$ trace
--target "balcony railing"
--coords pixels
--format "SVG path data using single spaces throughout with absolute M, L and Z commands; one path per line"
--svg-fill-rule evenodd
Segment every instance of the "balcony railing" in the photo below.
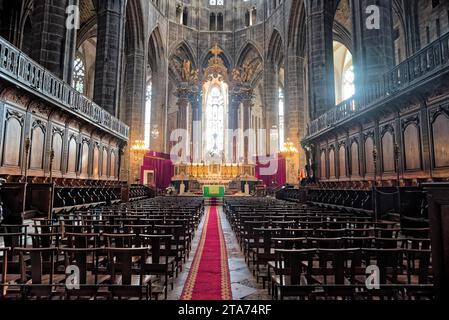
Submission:
M 308 130 L 308 137 L 313 136 L 329 128 L 334 126 L 356 114 L 370 106 L 397 93 L 406 88 L 433 75 L 442 68 L 449 66 L 449 32 L 416 53 L 386 73 L 380 78 L 367 87 L 361 100 L 354 97 L 344 101 L 310 123 Z
M 68 84 L 57 77 L 41 66 L 11 44 L 7 41 L 0 37 L 0 73 L 10 77 L 29 88 L 44 95 L 44 96 L 57 103 L 79 116 L 88 120 L 94 123 L 98 126 L 109 131 L 125 140 L 128 140 L 129 134 L 129 127 L 83 95 L 81 94 Z

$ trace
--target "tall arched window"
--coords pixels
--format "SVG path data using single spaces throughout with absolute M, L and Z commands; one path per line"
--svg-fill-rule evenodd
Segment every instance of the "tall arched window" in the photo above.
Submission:
M 211 31 L 215 31 L 216 29 L 216 15 L 215 13 L 211 13 L 210 16 L 210 29 Z
M 182 22 L 183 25 L 187 26 L 188 24 L 188 8 L 185 7 L 183 11 Z
M 351 62 L 351 65 L 347 68 L 346 69 L 343 74 L 343 100 L 345 100 L 351 97 L 355 94 L 355 86 L 354 81 L 355 79 L 354 68 Z
M 150 147 L 151 133 L 151 115 L 152 95 L 152 82 L 150 81 L 147 85 L 146 93 L 145 114 L 145 120 L 144 135 L 145 147 L 148 148 Z
M 74 62 L 73 69 L 73 78 L 72 85 L 77 91 L 81 93 L 85 93 L 85 66 L 84 62 L 81 57 L 77 56 Z
M 223 94 L 221 90 L 218 86 L 214 86 L 211 90 L 208 97 L 207 102 L 206 113 L 205 111 L 206 119 L 206 152 L 211 155 L 219 155 L 223 152 L 224 148 L 224 103 L 225 103 Z
M 285 140 L 284 142 L 285 130 L 285 125 L 284 120 L 285 122 L 284 109 L 285 103 L 284 92 L 282 87 L 279 87 L 279 94 L 278 98 L 279 104 L 278 103 L 279 109 L 279 124 L 278 128 L 279 132 L 279 147 L 280 149 L 283 147 Z
M 336 104 L 339 104 L 343 101 L 350 98 L 354 95 L 356 90 L 354 81 L 355 79 L 353 62 L 353 58 L 351 53 L 347 47 L 338 41 L 334 41 L 334 66 L 335 86 L 335 90 Z
M 223 15 L 221 12 L 217 14 L 217 31 L 223 31 L 224 29 L 224 22 Z

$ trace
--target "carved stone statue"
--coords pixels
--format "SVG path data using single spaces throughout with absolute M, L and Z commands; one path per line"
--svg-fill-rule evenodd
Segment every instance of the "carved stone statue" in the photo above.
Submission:
M 192 70 L 191 72 L 189 81 L 194 82 L 194 83 L 198 81 L 199 79 L 199 70 Z
M 232 72 L 232 80 L 235 82 L 240 82 L 241 80 L 241 74 L 239 69 L 238 68 L 234 68 Z
M 246 62 L 248 63 L 243 64 L 242 69 L 243 69 L 242 76 L 242 81 L 245 82 L 250 82 L 252 79 L 254 72 L 254 71 L 250 63 Z
M 188 60 L 184 60 L 182 65 L 181 76 L 182 81 L 188 81 L 190 76 L 191 70 L 191 62 Z

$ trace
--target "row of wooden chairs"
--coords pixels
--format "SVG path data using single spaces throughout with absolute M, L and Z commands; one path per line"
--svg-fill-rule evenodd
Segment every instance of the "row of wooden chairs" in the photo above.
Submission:
M 247 263 L 259 283 L 260 279 L 264 288 L 267 282 L 273 281 L 268 289 L 273 294 L 273 298 L 284 296 L 282 289 L 292 284 L 280 282 L 284 271 L 280 267 L 286 258 L 277 254 L 283 250 L 295 252 L 299 255 L 307 253 L 307 259 L 301 265 L 310 267 L 310 272 L 305 274 L 310 280 L 293 284 L 302 287 L 293 292 L 299 297 L 314 297 L 316 290 L 309 291 L 313 286 L 325 295 L 330 293 L 321 289 L 324 285 L 335 295 L 338 291 L 333 286 L 351 285 L 351 294 L 359 291 L 358 282 L 350 281 L 343 283 L 335 281 L 337 274 L 347 273 L 336 260 L 325 258 L 333 256 L 342 258 L 352 251 L 358 262 L 358 275 L 365 277 L 366 267 L 372 264 L 390 263 L 383 270 L 382 285 L 432 286 L 433 281 L 430 252 L 429 228 L 423 228 L 404 231 L 393 221 L 375 221 L 372 217 L 339 212 L 297 204 L 290 205 L 284 208 L 285 201 L 272 201 L 268 205 L 257 203 L 257 199 L 243 199 L 235 198 L 226 200 L 225 211 L 239 242 Z M 388 282 L 386 278 L 395 278 L 394 270 L 401 270 L 400 274 L 406 278 L 400 277 L 400 281 Z M 397 259 L 381 259 L 385 255 L 393 253 L 397 254 Z M 291 276 L 300 278 L 304 276 L 295 269 Z M 351 259 L 344 262 L 345 267 L 354 265 Z M 376 252 L 375 256 L 380 259 L 371 259 L 369 252 Z M 331 274 L 335 280 L 330 283 L 326 280 Z M 324 277 L 324 281 L 316 281 L 317 277 Z M 311 268 L 318 263 L 319 268 Z
M 174 272 L 174 258 L 169 255 L 169 246 L 166 247 L 167 252 L 159 250 L 155 242 L 168 240 L 170 237 L 153 236 L 148 236 L 148 241 L 153 245 L 149 247 L 133 248 L 37 248 L 4 248 L 0 250 L 3 254 L 1 262 L 2 267 L 1 282 L 1 298 L 19 298 L 23 299 L 36 298 L 52 299 L 57 298 L 74 299 L 89 299 L 101 297 L 108 299 L 120 298 L 127 298 L 150 299 L 159 296 L 159 291 L 153 292 L 154 288 L 158 288 L 161 279 L 164 286 L 168 285 L 169 278 Z M 9 262 L 8 254 L 18 254 L 19 259 L 17 264 Z
M 179 201 L 178 208 L 171 203 L 168 211 L 164 208 L 167 198 L 143 199 L 133 203 L 116 205 L 61 215 L 56 219 L 34 219 L 31 226 L 0 226 L 0 247 L 5 247 L 0 262 L 2 266 L 7 266 L 2 274 L 3 298 L 11 296 L 49 298 L 57 296 L 85 298 L 101 296 L 108 298 L 119 298 L 136 297 L 140 299 L 158 298 L 161 293 L 167 298 L 169 285 L 173 290 L 173 281 L 177 277 L 191 250 L 191 243 L 197 226 L 204 211 L 202 201 L 198 199 Z M 80 290 L 66 289 L 64 282 L 70 279 L 64 272 L 68 266 L 77 266 L 81 273 Z M 151 215 L 144 208 L 153 208 Z M 154 209 L 161 206 L 160 210 Z
M 430 250 L 370 249 L 353 249 L 281 249 L 275 250 L 275 260 L 268 263 L 268 274 L 272 271 L 271 282 L 271 291 L 273 299 L 283 299 L 289 296 L 299 297 L 305 299 L 314 299 L 321 296 L 327 297 L 349 299 L 361 298 L 376 299 L 405 299 L 428 298 L 434 295 L 431 279 L 430 258 Z M 371 275 L 370 266 L 376 266 L 377 268 L 373 282 L 368 281 L 373 287 L 367 286 L 367 276 Z M 402 260 L 405 255 L 406 261 Z

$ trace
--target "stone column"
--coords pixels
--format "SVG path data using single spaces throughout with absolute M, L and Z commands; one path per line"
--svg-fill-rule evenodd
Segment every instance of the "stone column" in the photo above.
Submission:
M 272 153 L 272 151 L 277 150 L 277 145 L 272 144 L 278 144 L 279 139 L 276 141 L 272 140 L 272 130 L 279 130 L 279 118 L 278 114 L 279 100 L 279 82 L 278 71 L 273 62 L 269 62 L 266 64 L 265 83 L 265 104 L 266 102 L 265 111 L 266 143 L 266 153 Z
M 151 130 L 159 133 L 156 135 L 151 135 L 150 147 L 153 151 L 164 152 L 164 134 L 166 126 L 165 122 L 166 102 L 165 100 L 166 96 L 166 84 L 165 77 L 162 72 L 153 72 L 152 81 L 152 96 L 151 119 Z
M 129 145 L 133 145 L 136 140 L 144 140 L 145 120 L 145 94 L 146 90 L 145 75 L 145 55 L 143 49 L 139 48 L 135 48 L 126 56 L 126 69 L 124 85 L 124 96 L 126 108 L 121 109 L 122 116 L 130 126 Z M 139 177 L 142 164 L 142 159 L 137 159 L 130 154 L 128 154 L 126 158 L 130 163 L 130 183 L 135 181 L 131 181 L 131 177 Z
M 251 110 L 253 106 L 253 102 L 251 97 L 247 97 L 242 101 L 243 113 L 243 126 L 244 148 L 244 155 L 243 153 L 244 159 L 244 164 L 249 164 L 250 162 L 250 143 L 255 143 L 255 141 L 251 141 L 255 138 L 250 132 L 250 124 Z
M 198 164 L 201 160 L 202 133 L 202 113 L 200 100 L 200 96 L 197 92 L 193 92 L 190 98 L 190 102 L 192 113 L 191 117 L 192 121 L 191 127 L 190 138 L 191 149 L 190 153 L 192 157 L 192 161 Z
M 187 110 L 189 107 L 191 92 L 190 90 L 181 88 L 176 91 L 177 99 L 177 104 L 178 108 L 177 115 L 177 128 L 183 136 L 178 137 L 178 143 L 183 143 L 182 148 L 182 153 L 177 154 L 182 157 L 182 161 L 188 161 L 187 155 L 191 156 L 190 155 L 190 139 L 188 134 L 186 135 L 188 129 L 187 120 Z
M 94 101 L 114 116 L 118 111 L 120 74 L 121 56 L 123 49 L 124 20 L 125 12 L 125 0 L 103 0 L 98 2 L 97 25 L 98 23 L 95 75 Z
M 66 28 L 66 22 L 68 17 L 66 13 L 68 5 L 77 4 L 77 2 L 72 0 L 50 1 L 52 0 L 34 0 L 34 9 L 32 14 L 33 28 L 33 39 L 31 55 L 34 60 L 60 78 L 71 83 L 71 73 L 74 56 L 74 47 L 76 30 Z
M 63 80 L 70 84 L 72 83 L 73 77 L 73 63 L 75 59 L 76 51 L 77 47 L 77 39 L 78 25 L 76 28 L 70 29 L 66 29 L 65 47 L 64 54 L 64 61 Z M 68 0 L 70 6 L 79 7 L 79 0 Z M 76 23 L 75 19 L 73 22 Z
M 356 94 L 363 97 L 376 78 L 380 77 L 394 66 L 394 52 L 392 34 L 392 0 L 362 0 L 360 1 L 353 1 L 355 15 L 357 18 L 354 24 L 354 49 L 353 56 L 355 68 L 356 83 L 359 84 L 356 90 Z M 379 9 L 378 29 L 372 27 L 368 28 L 367 21 L 370 15 L 366 13 L 367 8 L 373 5 Z
M 299 155 L 293 159 L 294 163 L 294 172 L 297 173 L 300 169 L 304 169 L 307 162 L 306 161 L 305 153 L 301 147 L 301 141 L 306 135 L 306 117 L 304 93 L 304 80 L 303 75 L 304 59 L 294 54 L 293 50 L 291 50 L 287 60 L 286 71 L 285 94 L 285 126 L 286 136 L 294 145 L 299 150 Z
M 236 130 L 239 129 L 238 120 L 238 112 L 241 101 L 238 95 L 232 92 L 230 100 L 228 116 L 228 129 L 233 131 L 231 136 L 229 137 L 233 140 L 228 142 L 231 144 L 231 153 L 229 156 L 232 163 L 237 163 L 237 138 L 238 138 L 235 134 Z
M 309 83 L 309 93 L 310 115 L 312 119 L 316 119 L 335 105 L 335 93 L 333 57 L 333 30 L 334 12 L 333 1 L 322 1 L 306 0 L 306 9 L 307 7 L 306 20 L 308 33 L 307 36 Z

